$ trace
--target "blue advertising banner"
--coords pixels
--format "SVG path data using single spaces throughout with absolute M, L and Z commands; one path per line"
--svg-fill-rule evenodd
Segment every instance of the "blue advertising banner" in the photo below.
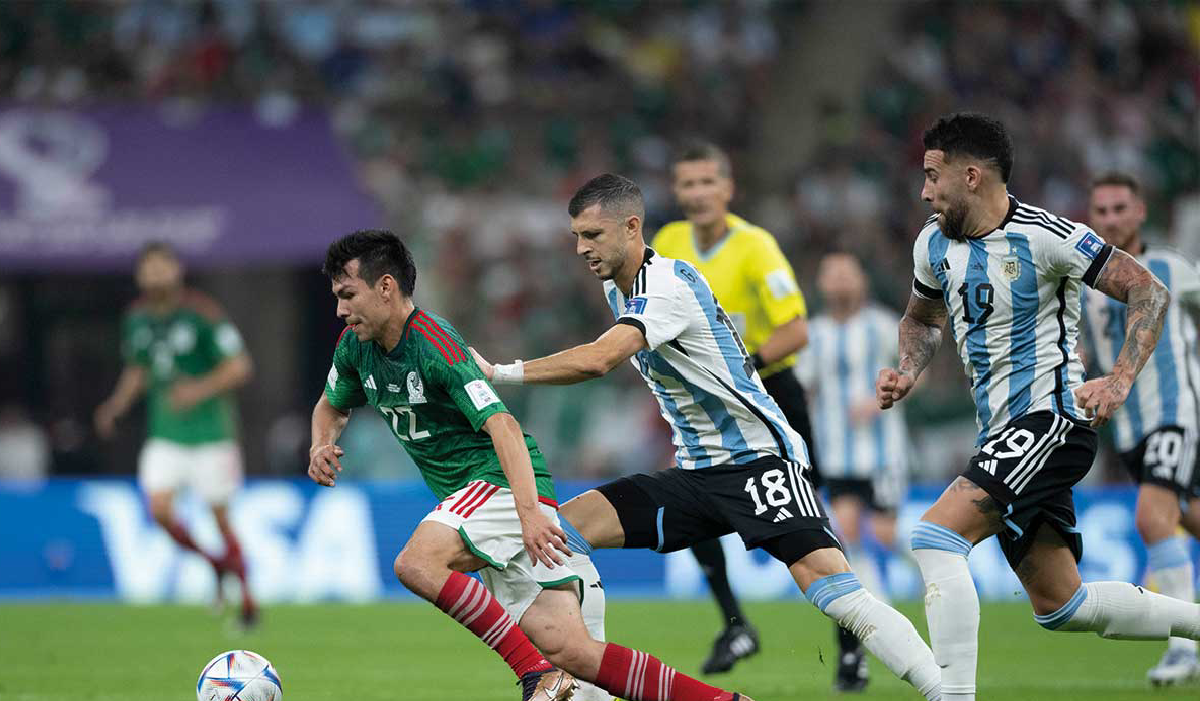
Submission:
M 0 598 L 62 597 L 113 598 L 136 602 L 176 601 L 207 602 L 214 594 L 215 580 L 205 560 L 180 550 L 151 520 L 133 480 L 54 480 L 37 484 L 0 483 L 0 531 L 5 534 L 4 567 L 0 569 Z M 267 601 L 369 600 L 408 595 L 392 574 L 392 561 L 417 523 L 437 503 L 423 484 L 415 482 L 348 482 L 326 490 L 307 481 L 252 480 L 231 505 L 232 519 L 242 538 L 254 588 Z M 1146 555 L 1133 527 L 1134 495 L 1132 488 L 1076 489 L 1076 502 L 1086 550 L 1081 567 L 1084 580 L 1141 581 Z M 600 551 L 594 556 L 610 597 L 692 597 L 705 595 L 704 580 L 689 551 L 664 555 L 643 551 Z M 747 598 L 788 598 L 800 596 L 786 569 L 759 551 L 746 552 L 735 535 L 723 539 L 734 589 Z M 976 548 L 970 562 L 982 599 L 1010 600 L 1024 596 L 993 538 Z M 895 598 L 915 598 L 921 590 L 919 573 L 909 559 L 877 553 L 885 581 Z M 185 497 L 178 502 L 180 512 L 203 546 L 219 553 L 221 540 L 204 505 Z M 902 540 L 940 491 L 933 488 L 916 488 L 899 514 Z M 558 494 L 564 501 L 592 485 L 561 481 Z
M 306 263 L 319 258 L 333 235 L 379 224 L 379 210 L 358 186 L 352 163 L 336 142 L 327 117 L 316 111 L 303 112 L 285 124 L 266 125 L 246 108 L 207 108 L 194 114 L 174 115 L 150 105 L 97 106 L 82 110 L 59 110 L 9 105 L 0 108 L 0 270 L 125 270 L 140 247 L 148 240 L 166 240 L 176 246 L 191 264 Z

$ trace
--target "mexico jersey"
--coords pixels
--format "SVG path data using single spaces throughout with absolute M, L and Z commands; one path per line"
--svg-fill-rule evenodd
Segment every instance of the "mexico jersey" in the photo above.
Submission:
M 906 472 L 907 468 L 907 441 L 901 404 L 886 412 L 877 411 L 875 385 L 879 371 L 885 367 L 894 367 L 897 361 L 899 319 L 891 310 L 869 304 L 843 322 L 821 314 L 809 321 L 809 343 L 801 354 L 797 375 L 809 391 L 810 408 L 823 477 L 839 479 L 871 479 L 886 471 Z M 874 415 L 864 419 L 857 417 L 855 409 L 862 406 L 875 407 Z
M 336 408 L 343 411 L 368 404 L 380 413 L 396 438 L 413 459 L 427 485 L 441 500 L 477 479 L 501 487 L 509 487 L 489 434 L 481 430 L 488 417 L 508 411 L 474 360 L 461 336 L 444 319 L 415 308 L 406 321 L 400 342 L 388 352 L 375 342 L 360 342 L 354 333 L 344 330 L 336 346 L 325 388 L 326 399 Z M 554 487 L 543 456 L 532 436 L 523 436 L 531 458 L 539 499 L 556 507 Z
M 703 253 L 697 248 L 692 224 L 687 220 L 668 223 L 653 237 L 652 248 L 660 255 L 689 262 L 704 276 L 748 349 L 752 354 L 772 335 L 777 327 L 807 314 L 804 298 L 797 283 L 793 270 L 771 233 L 733 214 L 726 214 L 727 233 L 721 241 Z M 759 374 L 765 378 L 796 363 L 794 353 L 761 369 Z
M 125 362 L 145 369 L 147 380 L 147 412 L 149 437 L 190 445 L 235 439 L 237 418 L 233 394 L 229 392 L 211 397 L 184 411 L 175 410 L 170 401 L 171 388 L 176 381 L 206 375 L 226 360 L 244 352 L 243 338 L 217 303 L 202 293 L 187 290 L 178 307 L 163 315 L 155 314 L 144 301 L 135 302 L 122 322 L 122 352 Z
M 643 333 L 648 347 L 631 358 L 659 403 L 661 412 L 673 430 L 678 466 L 687 470 L 742 463 L 770 455 L 808 466 L 808 454 L 802 438 L 788 425 L 779 407 L 767 393 L 730 319 L 718 304 L 704 277 L 689 263 L 659 256 L 649 247 L 628 297 L 610 279 L 603 287 L 617 323 L 633 325 Z
M 1186 309 L 1200 301 L 1200 276 L 1193 264 L 1178 253 L 1166 248 L 1145 248 L 1137 259 L 1171 291 L 1171 297 L 1159 342 L 1136 379 L 1124 404 L 1113 416 L 1114 442 L 1120 452 L 1131 450 L 1149 434 L 1160 428 L 1174 426 L 1193 431 L 1197 428 L 1198 392 L 1200 372 L 1196 354 L 1197 329 Z M 1087 290 L 1083 299 L 1084 347 L 1089 368 L 1097 375 L 1111 372 L 1125 340 L 1126 305 L 1094 290 Z
M 950 330 L 972 386 L 979 430 L 978 443 L 1010 422 L 1032 412 L 1048 410 L 1075 421 L 1084 419 L 1076 409 L 1073 391 L 1083 382 L 1084 368 L 1075 350 L 1080 312 L 1081 282 L 1092 287 L 1113 249 L 1087 227 L 1011 199 L 1008 212 L 998 229 L 980 238 L 953 241 L 942 233 L 936 216 L 929 219 L 914 245 L 914 294 L 929 299 L 943 299 L 948 309 Z

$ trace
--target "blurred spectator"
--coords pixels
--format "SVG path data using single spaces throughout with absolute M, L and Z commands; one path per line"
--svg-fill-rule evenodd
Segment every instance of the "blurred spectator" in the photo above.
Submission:
M 6 405 L 0 408 L 0 480 L 41 480 L 49 474 L 51 450 L 49 440 L 44 429 L 33 422 L 21 407 L 14 405 Z

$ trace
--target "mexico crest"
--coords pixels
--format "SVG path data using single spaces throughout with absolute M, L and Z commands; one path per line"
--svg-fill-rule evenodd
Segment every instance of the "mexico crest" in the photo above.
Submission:
M 410 371 L 407 378 L 408 401 L 410 405 L 414 404 L 423 403 L 427 401 L 424 394 L 423 384 L 418 374 L 414 371 Z

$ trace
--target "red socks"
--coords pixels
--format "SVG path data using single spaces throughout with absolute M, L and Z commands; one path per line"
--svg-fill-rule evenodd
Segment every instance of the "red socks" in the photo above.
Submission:
M 519 678 L 529 673 L 550 670 L 552 666 L 533 645 L 490 592 L 478 581 L 462 573 L 452 572 L 438 596 L 436 606 L 467 628 L 501 656 Z
M 649 654 L 609 643 L 606 647 L 595 684 L 612 694 L 634 701 L 732 701 L 733 694 L 711 686 L 680 673 Z

